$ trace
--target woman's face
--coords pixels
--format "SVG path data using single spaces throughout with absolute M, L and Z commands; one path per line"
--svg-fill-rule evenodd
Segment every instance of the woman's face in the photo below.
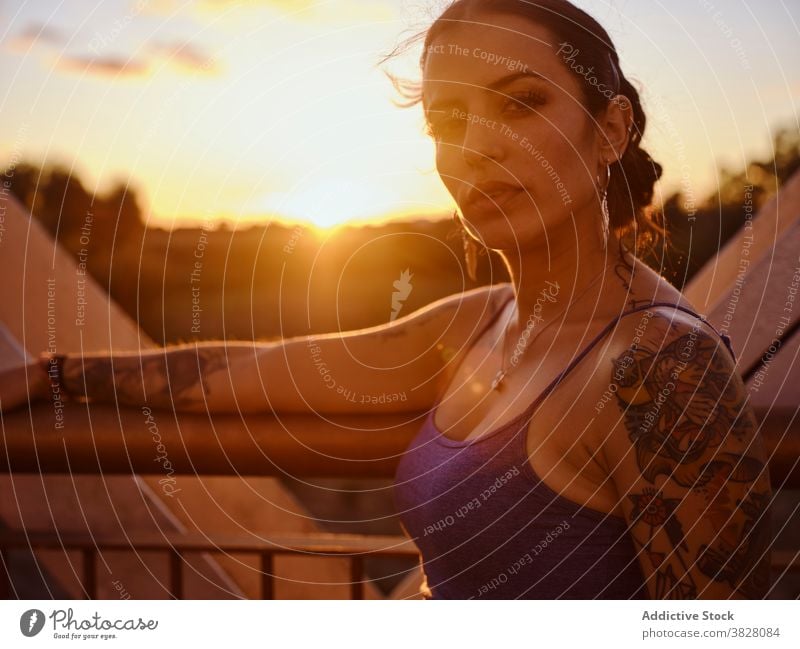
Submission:
M 594 120 L 583 107 L 582 82 L 567 68 L 570 50 L 556 42 L 549 31 L 523 18 L 500 14 L 487 14 L 473 23 L 451 24 L 431 43 L 423 71 L 423 104 L 431 133 L 437 145 L 437 170 L 460 208 L 466 227 L 490 248 L 507 250 L 550 239 L 566 226 L 573 241 L 575 229 L 571 213 L 587 212 L 587 206 L 597 205 L 596 175 L 601 167 L 599 138 Z

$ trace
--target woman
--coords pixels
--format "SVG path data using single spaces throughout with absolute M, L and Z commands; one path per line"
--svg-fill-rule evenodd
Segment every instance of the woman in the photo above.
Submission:
M 398 466 L 394 495 L 403 526 L 420 547 L 427 582 L 424 597 L 442 598 L 762 598 L 769 589 L 770 489 L 765 453 L 728 342 L 696 314 L 681 294 L 634 255 L 655 228 L 647 213 L 661 169 L 640 146 L 646 120 L 637 92 L 626 78 L 607 33 L 591 17 L 565 0 L 523 1 L 461 0 L 452 3 L 425 34 L 419 95 L 437 152 L 437 170 L 459 207 L 468 265 L 473 265 L 476 243 L 496 251 L 507 265 L 512 281 L 446 298 L 388 324 L 359 331 L 293 339 L 265 345 L 209 343 L 171 347 L 158 352 L 42 358 L 54 386 L 44 386 L 44 372 L 20 368 L 35 395 L 62 388 L 89 398 L 194 411 L 292 411 L 357 412 L 429 410 L 428 417 Z M 330 387 L 331 375 L 351 393 L 404 394 L 405 398 L 381 403 L 349 399 Z M 21 401 L 12 373 L 6 373 L 1 395 L 8 406 Z

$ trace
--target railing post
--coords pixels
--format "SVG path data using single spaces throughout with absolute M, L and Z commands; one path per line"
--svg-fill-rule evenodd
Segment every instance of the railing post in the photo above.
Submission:
M 96 568 L 95 563 L 94 548 L 82 548 L 83 576 L 83 585 L 87 599 L 92 600 L 97 598 Z
M 182 566 L 182 557 L 181 552 L 173 548 L 170 552 L 170 594 L 175 599 L 183 599 Z
M 0 575 L 0 599 L 6 600 L 10 600 L 12 591 L 10 570 L 8 569 L 9 563 L 7 560 L 7 552 L 5 548 L 0 548 L 0 564 L 2 564 L 2 571 Z
M 350 559 L 351 576 L 350 574 L 351 584 L 351 599 L 356 600 L 364 599 L 363 566 L 363 558 L 360 556 L 352 556 Z
M 274 599 L 274 560 L 273 562 L 274 553 L 270 551 L 264 551 L 260 553 L 261 563 L 261 595 L 262 599 Z

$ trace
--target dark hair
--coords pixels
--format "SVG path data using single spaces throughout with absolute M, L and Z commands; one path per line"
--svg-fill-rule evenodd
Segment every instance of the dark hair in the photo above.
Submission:
M 424 37 L 424 47 L 419 67 L 424 68 L 426 54 L 431 51 L 429 46 L 448 26 L 473 19 L 479 14 L 498 12 L 526 18 L 548 29 L 558 42 L 567 43 L 572 47 L 567 68 L 582 81 L 584 106 L 592 116 L 598 116 L 616 94 L 624 95 L 632 103 L 633 123 L 628 145 L 621 159 L 612 164 L 608 195 L 610 225 L 622 239 L 630 238 L 636 250 L 652 246 L 658 236 L 666 234 L 662 224 L 664 215 L 656 215 L 651 207 L 655 184 L 662 174 L 662 168 L 640 145 L 646 125 L 646 117 L 637 91 L 621 71 L 617 52 L 606 30 L 591 16 L 567 0 L 456 0 L 449 5 L 427 30 L 404 41 L 380 61 L 384 63 Z M 408 101 L 402 106 L 411 106 L 423 100 L 421 84 L 402 80 L 387 72 L 395 87 Z M 576 71 L 579 65 L 584 70 L 592 69 L 591 78 Z M 613 95 L 599 91 L 600 86 L 613 89 Z

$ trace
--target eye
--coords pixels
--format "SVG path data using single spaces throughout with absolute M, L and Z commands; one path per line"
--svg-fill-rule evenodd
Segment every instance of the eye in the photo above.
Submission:
M 453 133 L 463 121 L 452 117 L 449 113 L 441 112 L 432 112 L 426 121 L 425 133 L 430 137 L 436 139 L 440 139 Z
M 540 106 L 546 103 L 546 97 L 540 92 L 533 90 L 515 93 L 510 94 L 505 106 L 505 111 L 513 113 L 526 113 L 535 112 L 535 108 Z

